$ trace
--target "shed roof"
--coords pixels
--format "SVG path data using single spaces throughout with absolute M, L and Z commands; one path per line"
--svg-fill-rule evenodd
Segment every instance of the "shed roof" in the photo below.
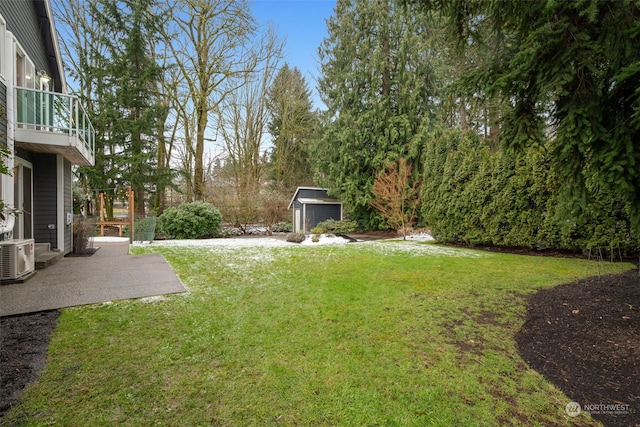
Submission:
M 336 198 L 298 198 L 299 201 L 303 204 L 340 204 L 341 202 Z
M 329 196 L 318 198 L 297 198 L 297 197 L 301 190 L 318 190 L 323 191 L 327 193 L 328 189 L 324 188 L 314 187 L 306 187 L 302 186 L 297 188 L 288 206 L 288 209 L 291 209 L 296 198 L 303 204 L 341 204 L 338 198 Z

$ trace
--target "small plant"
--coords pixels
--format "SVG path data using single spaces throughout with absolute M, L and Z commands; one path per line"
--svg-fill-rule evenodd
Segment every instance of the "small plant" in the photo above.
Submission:
M 312 242 L 317 243 L 318 243 L 320 239 L 320 235 L 316 234 L 315 233 L 312 237 Z
M 219 235 L 222 218 L 221 214 L 215 206 L 209 203 L 201 202 L 194 202 L 190 203 L 185 203 L 176 208 L 174 207 L 168 209 L 158 218 L 158 222 L 162 231 L 168 238 L 183 239 L 191 239 L 215 237 Z
M 150 242 L 154 240 L 155 236 L 156 226 L 157 220 L 155 216 L 151 216 L 146 218 L 135 220 L 134 229 L 134 240 L 137 241 Z
M 288 233 L 286 237 L 286 241 L 288 242 L 297 243 L 301 243 L 306 239 L 306 235 L 303 233 L 296 232 L 292 233 Z
M 73 225 L 73 238 L 74 242 L 73 249 L 74 254 L 79 255 L 90 253 L 92 248 L 89 245 L 89 238 L 94 236 L 95 228 L 95 220 L 86 218 L 81 215 L 77 215 L 76 220 Z

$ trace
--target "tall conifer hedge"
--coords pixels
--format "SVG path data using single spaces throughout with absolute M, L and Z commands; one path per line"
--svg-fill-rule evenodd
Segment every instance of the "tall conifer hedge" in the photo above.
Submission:
M 515 246 L 536 249 L 554 249 L 578 251 L 603 251 L 616 254 L 631 254 L 640 250 L 640 220 L 632 218 L 630 206 L 614 194 L 602 192 L 595 183 L 589 184 L 589 198 L 585 205 L 577 206 L 571 202 L 572 196 L 561 193 L 559 179 L 550 167 L 551 163 L 545 148 L 535 144 L 516 154 L 503 151 L 493 152 L 476 134 L 450 130 L 436 129 L 424 134 L 422 217 L 437 239 L 446 242 L 479 245 Z

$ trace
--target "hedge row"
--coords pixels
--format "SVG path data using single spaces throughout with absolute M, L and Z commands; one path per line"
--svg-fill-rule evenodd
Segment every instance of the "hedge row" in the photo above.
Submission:
M 631 209 L 612 194 L 604 194 L 591 185 L 588 201 L 579 206 L 574 202 L 579 199 L 565 193 L 557 176 L 550 169 L 550 159 L 546 157 L 543 148 L 534 145 L 520 154 L 509 154 L 502 151 L 494 152 L 474 134 L 451 130 L 436 130 L 426 136 L 423 165 L 424 167 L 421 216 L 438 240 L 463 244 L 514 246 L 538 249 L 556 249 L 578 251 L 603 250 L 630 254 L 640 250 L 640 241 L 637 224 L 632 227 Z

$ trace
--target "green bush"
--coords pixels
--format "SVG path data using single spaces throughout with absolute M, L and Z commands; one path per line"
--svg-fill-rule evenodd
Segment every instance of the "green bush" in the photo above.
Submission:
M 306 238 L 306 235 L 303 233 L 295 232 L 293 233 L 288 233 L 286 237 L 286 241 L 289 242 L 295 243 L 299 243 L 303 242 Z
M 317 234 L 334 234 L 343 235 L 347 234 L 352 233 L 357 230 L 357 225 L 355 221 L 349 220 L 345 220 L 337 221 L 333 219 L 329 219 L 319 223 L 313 228 L 311 232 Z
M 203 202 L 193 202 L 191 203 L 185 203 L 176 208 L 174 207 L 167 209 L 158 219 L 159 228 L 168 238 L 179 239 L 191 239 L 217 237 L 220 233 L 220 227 L 222 220 L 221 214 L 212 204 Z

